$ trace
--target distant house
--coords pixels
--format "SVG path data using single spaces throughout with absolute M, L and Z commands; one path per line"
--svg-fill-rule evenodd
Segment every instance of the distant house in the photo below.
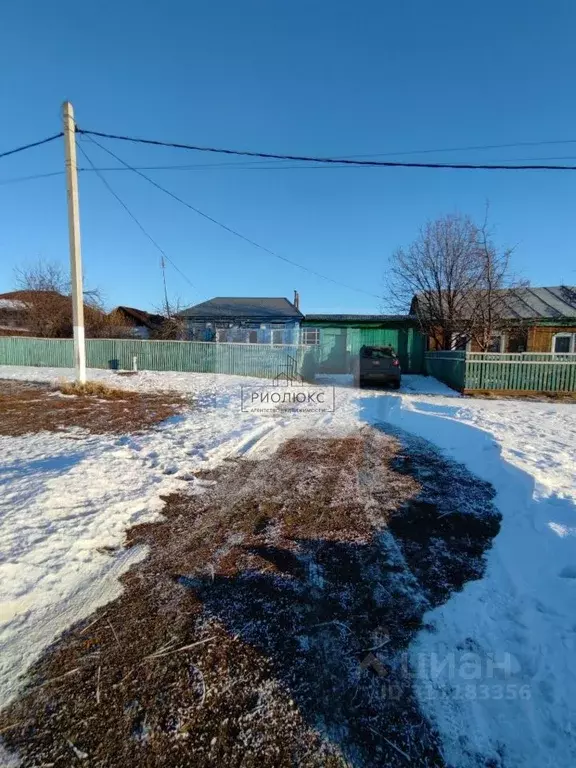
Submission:
M 147 339 L 156 334 L 159 330 L 165 320 L 164 316 L 157 314 L 152 314 L 140 309 L 124 306 L 117 306 L 109 315 L 109 320 L 112 325 L 115 334 L 120 335 L 132 336 L 143 339 Z
M 26 323 L 27 305 L 25 299 L 25 292 L 21 291 L 8 292 L 0 295 L 0 335 L 27 335 L 29 332 Z
M 23 335 L 45 337 L 64 338 L 72 335 L 72 307 L 71 298 L 53 290 L 29 290 L 23 289 L 0 294 L 0 335 Z M 92 320 L 97 311 L 85 305 L 85 313 L 87 324 Z
M 299 343 L 300 324 L 303 316 L 299 309 L 299 296 L 295 291 L 294 303 L 283 297 L 216 297 L 182 311 L 178 315 L 183 318 L 186 326 L 187 338 L 200 341 L 266 344 L 277 345 Z
M 561 354 L 576 353 L 576 286 L 554 286 L 552 287 L 523 287 L 503 291 L 500 314 L 502 319 L 502 327 L 492 338 L 492 342 L 489 352 L 536 352 Z M 453 348 L 471 351 L 478 351 L 477 345 L 463 334 L 453 334 Z M 410 310 L 411 314 L 418 315 L 422 310 L 422 303 L 419 296 L 414 296 Z M 434 348 L 434 342 L 430 338 L 429 343 L 430 349 Z

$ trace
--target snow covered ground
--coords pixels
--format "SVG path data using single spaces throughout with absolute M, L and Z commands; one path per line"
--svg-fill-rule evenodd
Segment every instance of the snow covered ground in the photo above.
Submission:
M 64 629 L 119 593 L 118 576 L 146 552 L 121 552 L 125 527 L 157 517 L 163 507 L 159 495 L 201 483 L 190 473 L 233 456 L 271 452 L 282 440 L 300 433 L 348 433 L 363 423 L 385 422 L 429 440 L 495 487 L 504 523 L 488 556 L 487 574 L 426 616 L 429 628 L 421 631 L 411 650 L 422 708 L 441 732 L 447 761 L 456 766 L 484 765 L 489 758 L 495 766 L 576 766 L 576 628 L 576 405 L 461 398 L 431 378 L 404 376 L 401 392 L 354 390 L 348 377 L 332 377 L 337 389 L 335 413 L 282 413 L 273 416 L 240 412 L 240 386 L 258 382 L 247 378 L 204 374 L 141 372 L 137 377 L 120 379 L 109 371 L 89 371 L 90 377 L 132 389 L 173 389 L 190 394 L 195 403 L 187 412 L 144 434 L 127 437 L 87 435 L 79 431 L 0 438 L 0 540 L 3 544 L 0 562 L 0 707 L 19 691 L 21 674 Z M 71 370 L 0 366 L 0 377 L 44 381 L 71 377 Z

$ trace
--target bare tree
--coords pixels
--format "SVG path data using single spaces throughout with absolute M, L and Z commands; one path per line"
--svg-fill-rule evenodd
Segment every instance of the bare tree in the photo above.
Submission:
M 179 314 L 186 306 L 190 306 L 189 302 L 185 303 L 178 297 L 171 301 L 166 294 L 161 306 L 156 309 L 165 319 L 159 328 L 154 334 L 154 338 L 164 340 L 183 340 L 187 338 L 187 329 L 185 319 Z
M 505 331 L 515 336 L 520 342 L 527 330 L 521 320 L 517 319 L 511 310 L 518 295 L 517 291 L 526 286 L 526 282 L 520 280 L 512 273 L 511 266 L 512 248 L 498 248 L 494 243 L 493 234 L 488 225 L 488 205 L 484 221 L 477 231 L 477 256 L 481 270 L 481 281 L 470 298 L 470 315 L 472 320 L 469 333 L 475 347 L 481 352 L 489 351 L 496 336 Z
M 21 300 L 25 307 L 23 319 L 27 329 L 34 336 L 50 338 L 70 338 L 73 332 L 72 311 L 72 302 L 70 294 L 70 281 L 67 273 L 60 264 L 41 260 L 34 264 L 14 269 L 17 288 L 22 292 Z M 109 329 L 102 296 L 98 288 L 84 292 L 85 329 L 87 337 L 106 336 Z
M 437 349 L 451 349 L 455 335 L 469 335 L 471 330 L 470 297 L 482 282 L 482 265 L 478 257 L 478 228 L 468 216 L 451 214 L 425 224 L 415 241 L 406 248 L 400 248 L 392 255 L 389 273 L 389 283 L 397 306 L 405 312 L 408 305 L 416 315 L 422 332 L 432 339 Z
M 60 264 L 55 262 L 48 262 L 43 260 L 39 260 L 33 264 L 15 268 L 14 272 L 16 284 L 20 290 L 50 292 L 66 295 L 70 295 L 70 280 L 68 275 Z
M 510 310 L 516 290 L 526 285 L 512 275 L 511 260 L 513 249 L 497 247 L 488 224 L 488 204 L 483 224 L 479 226 L 467 215 L 449 215 L 428 223 L 421 229 L 418 238 L 407 248 L 398 250 L 392 255 L 389 280 L 396 303 L 404 310 L 408 305 L 418 318 L 422 332 L 431 338 L 436 349 L 450 349 L 459 344 L 471 341 L 479 351 L 489 350 L 496 335 L 506 330 L 520 339 L 527 331 Z

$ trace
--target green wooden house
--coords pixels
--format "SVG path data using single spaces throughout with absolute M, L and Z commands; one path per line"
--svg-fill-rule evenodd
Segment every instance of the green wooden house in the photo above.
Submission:
M 416 317 L 408 315 L 365 315 L 343 314 L 307 314 L 301 324 L 301 343 L 309 345 L 317 345 L 317 370 L 321 373 L 351 373 L 353 361 L 363 345 L 392 346 L 398 355 L 404 373 L 423 373 L 424 367 L 425 338 L 418 330 Z

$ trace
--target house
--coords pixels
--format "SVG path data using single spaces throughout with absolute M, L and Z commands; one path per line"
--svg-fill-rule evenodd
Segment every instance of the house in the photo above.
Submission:
M 32 337 L 51 338 L 72 338 L 73 332 L 72 297 L 53 290 L 31 290 L 25 289 L 0 294 L 0 335 L 7 336 L 23 335 Z M 106 314 L 96 303 L 84 302 L 84 320 L 86 337 L 103 337 L 109 334 Z
M 185 320 L 187 339 L 203 341 L 266 344 L 278 345 L 299 343 L 300 326 L 303 316 L 299 309 L 299 297 L 296 291 L 292 302 L 282 297 L 216 297 L 189 308 L 177 314 Z
M 28 335 L 29 331 L 26 322 L 27 308 L 25 292 L 21 291 L 8 292 L 0 295 L 0 335 L 4 336 L 11 335 Z
M 44 337 L 63 338 L 72 335 L 72 307 L 71 298 L 53 290 L 33 290 L 23 289 L 0 294 L 0 326 L 2 326 L 2 335 L 22 335 Z M 92 310 L 85 305 L 85 313 L 88 317 Z
M 318 367 L 319 372 L 330 373 L 347 373 L 351 371 L 354 358 L 358 355 L 361 347 L 365 345 L 384 346 L 392 346 L 398 354 L 402 370 L 407 373 L 422 373 L 424 364 L 425 337 L 419 332 L 417 317 L 410 315 L 380 315 L 342 314 L 307 314 L 301 325 L 301 343 L 307 345 L 317 345 Z
M 147 339 L 156 334 L 165 321 L 165 317 L 158 314 L 152 314 L 140 309 L 124 306 L 117 306 L 108 316 L 114 330 L 114 335 L 119 335 L 132 336 L 143 339 Z
M 520 287 L 503 291 L 498 313 L 501 319 L 501 327 L 493 336 L 489 351 L 499 353 L 534 352 L 564 354 L 569 353 L 576 353 L 576 286 L 554 286 L 550 287 Z M 453 349 L 465 349 L 472 352 L 479 351 L 478 346 L 464 334 L 453 334 Z M 414 296 L 410 310 L 412 314 L 419 315 L 419 296 Z M 433 339 L 429 339 L 429 349 L 436 348 Z

